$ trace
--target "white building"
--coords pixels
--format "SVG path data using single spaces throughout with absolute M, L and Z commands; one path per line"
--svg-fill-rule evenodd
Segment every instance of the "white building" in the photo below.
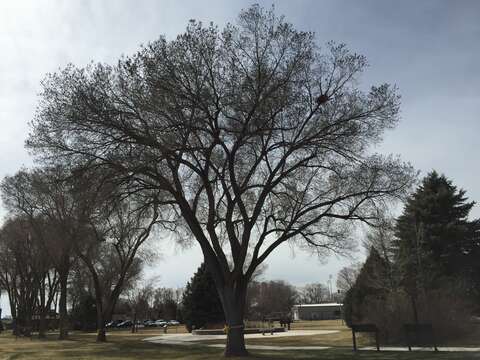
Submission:
M 293 306 L 292 311 L 293 320 L 316 320 L 339 319 L 342 317 L 342 308 L 343 304 L 337 303 L 322 303 L 320 304 L 301 304 Z

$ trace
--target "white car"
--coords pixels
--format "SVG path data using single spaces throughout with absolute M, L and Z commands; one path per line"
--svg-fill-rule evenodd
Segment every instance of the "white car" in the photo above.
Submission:
M 168 320 L 168 325 L 170 325 L 175 326 L 180 325 L 179 321 L 175 320 L 170 320 L 169 322 Z
M 154 326 L 159 327 L 163 327 L 168 324 L 167 323 L 165 320 L 157 320 L 153 323 L 155 324 Z

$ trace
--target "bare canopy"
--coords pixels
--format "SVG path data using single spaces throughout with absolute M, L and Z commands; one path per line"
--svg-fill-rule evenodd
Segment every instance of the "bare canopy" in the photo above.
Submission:
M 219 292 L 229 328 L 226 355 L 245 354 L 242 327 L 246 286 L 255 269 L 280 245 L 289 241 L 318 250 L 342 251 L 350 247 L 349 234 L 351 220 L 369 222 L 375 219 L 378 207 L 403 195 L 411 185 L 414 170 L 396 158 L 372 153 L 372 146 L 380 141 L 385 130 L 394 127 L 398 119 L 399 97 L 393 87 L 383 84 L 362 92 L 358 87 L 359 76 L 367 65 L 364 57 L 350 52 L 345 46 L 329 43 L 323 48 L 318 47 L 312 33 L 298 31 L 272 12 L 254 6 L 240 13 L 237 25 L 227 25 L 223 30 L 192 21 L 184 34 L 171 41 L 162 38 L 147 45 L 132 57 L 124 57 L 114 66 L 93 64 L 81 69 L 72 65 L 46 77 L 37 115 L 27 145 L 46 160 L 94 164 L 115 169 L 119 180 L 128 183 L 131 192 L 154 189 L 162 192 L 162 204 L 173 209 L 178 216 L 172 219 L 178 232 L 183 228 L 200 245 Z

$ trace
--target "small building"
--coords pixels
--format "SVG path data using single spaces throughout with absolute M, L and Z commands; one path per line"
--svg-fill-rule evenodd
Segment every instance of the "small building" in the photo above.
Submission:
M 304 304 L 294 305 L 292 309 L 293 320 L 325 320 L 338 319 L 342 318 L 342 308 L 343 304 L 337 303 L 321 303 L 319 304 Z

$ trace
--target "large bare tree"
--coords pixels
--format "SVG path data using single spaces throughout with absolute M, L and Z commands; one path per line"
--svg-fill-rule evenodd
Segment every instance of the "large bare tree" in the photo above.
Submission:
M 161 204 L 172 208 L 177 215 L 174 231 L 181 232 L 183 228 L 200 245 L 219 292 L 228 325 L 227 355 L 246 354 L 243 333 L 243 316 L 247 284 L 255 270 L 280 245 L 291 242 L 323 254 L 325 250 L 341 252 L 351 247 L 349 232 L 354 221 L 370 222 L 375 218 L 379 207 L 403 195 L 410 187 L 413 175 L 411 167 L 397 158 L 374 153 L 373 146 L 379 143 L 385 130 L 393 128 L 398 121 L 399 99 L 394 87 L 384 84 L 363 91 L 358 85 L 359 77 L 366 65 L 365 57 L 349 52 L 345 46 L 329 43 L 323 47 L 318 46 L 312 33 L 299 31 L 273 12 L 254 6 L 241 12 L 236 25 L 229 24 L 221 32 L 217 27 L 191 22 L 186 31 L 170 42 L 163 38 L 146 45 L 135 56 L 123 58 L 114 66 L 99 64 L 80 69 L 72 65 L 44 79 L 42 96 L 27 145 L 35 153 L 47 161 L 65 161 L 109 167 L 118 172 L 117 179 L 127 182 L 132 192 L 155 189 L 162 192 Z
M 59 340 L 68 338 L 67 287 L 68 278 L 74 256 L 72 244 L 78 229 L 78 223 L 71 222 L 77 210 L 74 203 L 68 197 L 68 193 L 62 184 L 64 171 L 59 167 L 45 169 L 27 170 L 21 170 L 14 175 L 5 177 L 1 184 L 1 194 L 3 202 L 11 214 L 25 217 L 28 221 L 31 230 L 39 240 L 42 245 L 44 259 L 48 258 L 58 274 L 58 283 L 60 295 L 59 304 Z
M 61 165 L 54 167 L 39 168 L 32 170 L 24 170 L 11 177 L 6 177 L 2 184 L 2 195 L 5 203 L 12 212 L 25 214 L 35 232 L 42 241 L 46 254 L 53 261 L 60 276 L 60 321 L 62 338 L 66 337 L 66 311 L 67 281 L 74 254 L 84 263 L 90 274 L 95 292 L 97 313 L 98 341 L 106 341 L 105 323 L 110 320 L 117 301 L 129 278 L 141 272 L 141 261 L 138 256 L 140 247 L 144 244 L 158 218 L 157 205 L 153 205 L 155 197 L 150 195 L 145 202 L 139 195 L 131 194 L 127 199 L 111 180 L 111 173 L 100 174 L 82 171 L 77 168 L 73 170 Z M 137 206 L 138 199 L 142 200 Z
M 97 341 L 101 342 L 106 341 L 106 323 L 110 321 L 120 296 L 129 285 L 133 286 L 132 282 L 137 281 L 141 271 L 143 263 L 140 253 L 159 217 L 156 206 L 132 206 L 133 198 L 113 201 L 113 207 L 109 206 L 101 211 L 95 211 L 96 215 L 91 215 L 88 224 L 84 229 L 82 238 L 75 242 L 74 246 L 76 253 L 86 266 L 91 276 L 95 294 L 97 315 Z
M 34 327 L 33 320 L 38 320 L 39 337 L 45 337 L 46 327 L 46 316 L 52 304 L 56 291 L 56 272 L 52 270 L 52 264 L 45 252 L 45 248 L 36 233 L 32 228 L 30 221 L 26 216 L 13 216 L 8 218 L 0 229 L 0 288 L 4 288 L 9 298 L 11 314 L 15 324 L 13 331 L 15 335 L 25 335 L 30 336 Z

